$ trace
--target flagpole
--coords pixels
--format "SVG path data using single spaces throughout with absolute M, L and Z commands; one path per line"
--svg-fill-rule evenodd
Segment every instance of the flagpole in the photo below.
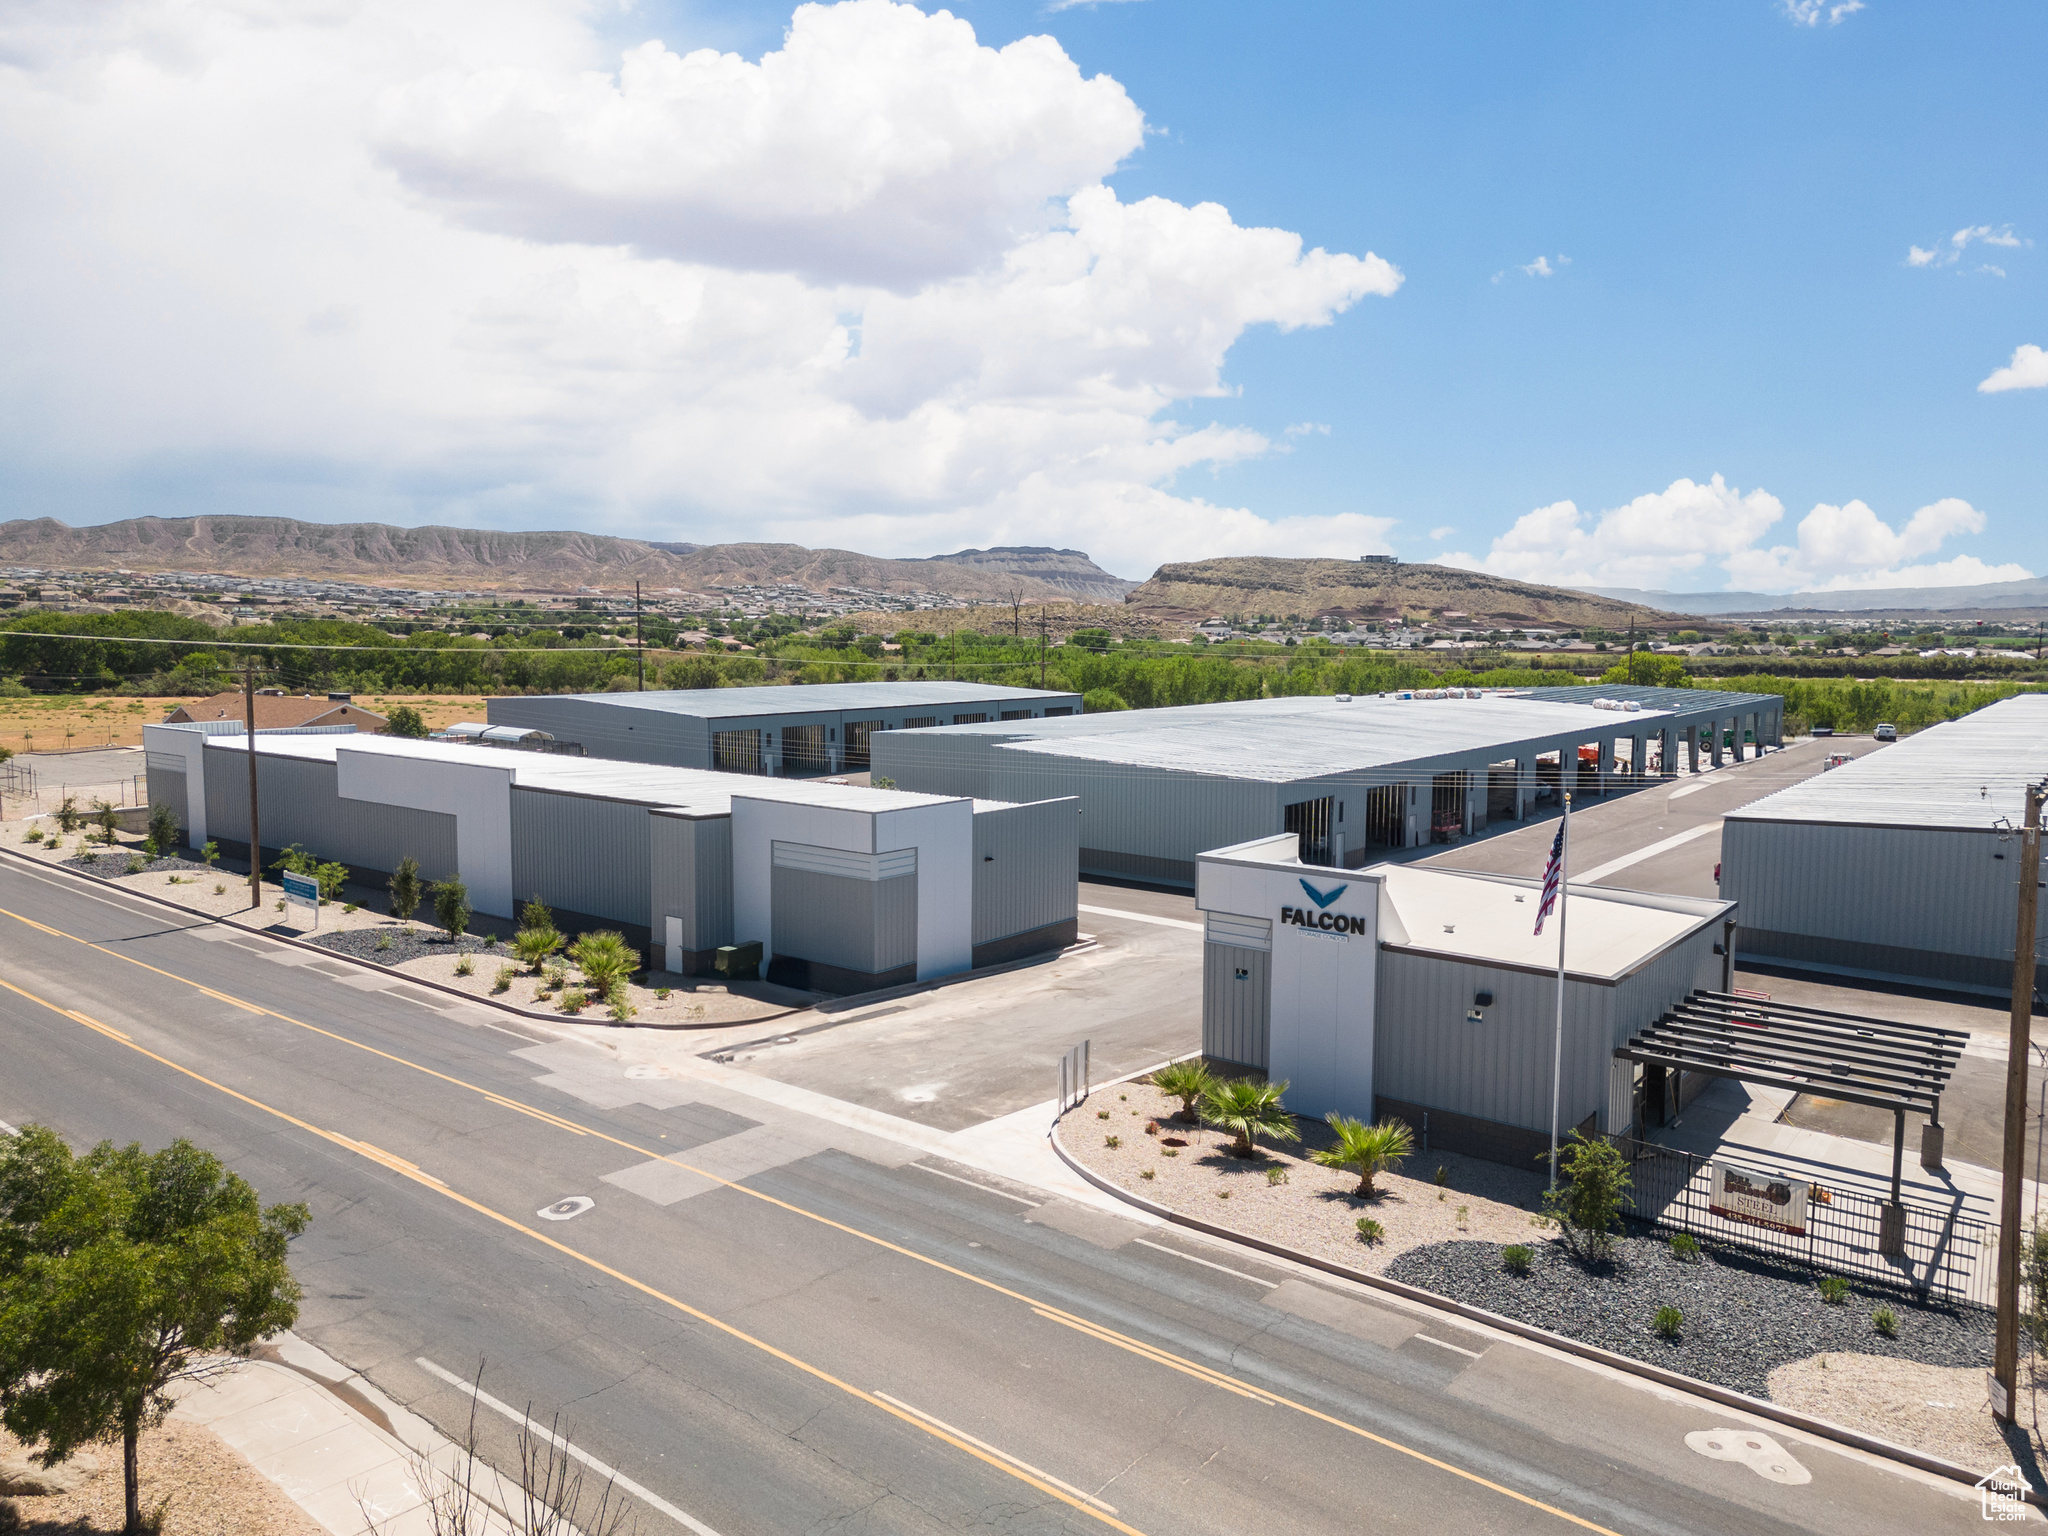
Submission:
M 1570 793 L 1561 790 L 1564 808 L 1560 837 L 1558 912 L 1557 996 L 1554 1041 L 1552 1110 L 1550 1137 L 1550 1189 L 1554 1192 L 1557 1186 L 1562 1047 L 1565 998 L 1565 944 L 1568 907 L 1568 873 Z

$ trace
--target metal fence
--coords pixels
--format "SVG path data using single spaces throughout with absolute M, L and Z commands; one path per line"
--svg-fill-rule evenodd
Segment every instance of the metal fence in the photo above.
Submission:
M 1061 1056 L 1059 1067 L 1056 1119 L 1086 1099 L 1089 1093 L 1089 1042 L 1085 1040 Z
M 1767 1254 L 1820 1272 L 1901 1285 L 1954 1302 L 1994 1305 L 1996 1230 L 1988 1223 L 1964 1213 L 1961 1198 L 1940 1205 L 1905 1202 L 1904 1254 L 1895 1258 L 1879 1252 L 1880 1219 L 1886 1200 L 1865 1192 L 1814 1182 L 1810 1186 L 1806 1231 L 1797 1235 L 1730 1219 L 1709 1209 L 1713 1162 L 1684 1151 L 1648 1142 L 1623 1139 L 1616 1143 L 1630 1165 L 1632 1188 L 1627 1201 L 1628 1215 L 1652 1225 Z M 1783 1177 L 1766 1170 L 1722 1160 L 1760 1178 Z

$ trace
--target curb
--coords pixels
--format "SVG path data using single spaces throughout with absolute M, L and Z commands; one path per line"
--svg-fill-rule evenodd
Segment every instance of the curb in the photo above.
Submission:
M 1083 1165 L 1064 1148 L 1058 1135 L 1063 1115 L 1047 1133 L 1056 1154 L 1073 1172 L 1098 1189 L 1161 1220 L 1266 1253 L 1441 1312 L 1451 1314 L 1645 1380 L 1794 1428 L 1819 1438 L 1972 1487 L 1985 1475 L 1902 1445 L 1613 1352 L 1415 1287 L 1348 1267 L 1175 1212 L 1111 1183 Z M 2048 1509 L 2048 1495 L 2028 1488 L 2025 1502 Z

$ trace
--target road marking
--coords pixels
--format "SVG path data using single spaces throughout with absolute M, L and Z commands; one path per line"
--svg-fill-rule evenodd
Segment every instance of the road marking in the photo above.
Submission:
M 11 1137 L 19 1135 L 18 1128 L 0 1119 L 0 1135 Z
M 1200 1265 L 1270 1288 L 1277 1288 L 1279 1284 L 1259 1277 L 1137 1237 L 1135 1243 L 1178 1258 Z
M 1080 1498 L 1112 1514 L 1117 1513 L 1116 1508 L 1105 1501 L 973 1436 L 967 1432 L 950 1425 L 928 1413 L 878 1390 L 875 1395 L 882 1400 L 905 1410 L 1029 1472 L 1063 1488 Z
M 1426 1343 L 1461 1354 L 1475 1360 L 1481 1358 L 1480 1352 L 1476 1352 L 1420 1332 L 1411 1335 L 1415 1340 Z
M 1714 781 L 1699 781 L 1677 788 L 1671 791 L 1667 799 L 1674 800 L 1711 787 Z
M 1205 923 L 1170 918 L 1126 910 L 1079 904 L 1076 910 L 1094 915 L 1111 917 L 1168 927 L 1198 931 L 1205 931 Z
M 592 1127 L 585 1132 L 645 1157 L 666 1161 L 736 1192 L 1018 1302 L 1109 1342 L 1223 1383 L 1230 1379 L 1132 1339 L 1070 1315 L 1044 1309 L 1030 1296 L 956 1266 L 690 1164 L 677 1157 L 648 1149 Z M 1609 1528 L 1402 1443 L 1295 1400 L 1232 1382 L 1230 1389 L 1273 1402 L 1400 1455 L 1601 1536 L 1619 1536 Z M 864 1399 L 868 1395 L 643 1284 L 441 1185 L 440 1192 L 482 1214 L 704 1321 Z M 559 1118 L 499 1096 L 486 1089 L 370 1045 L 271 1010 L 240 1003 L 251 1010 L 482 1096 L 550 1123 Z M 121 1043 L 172 1070 L 331 1141 L 359 1149 L 363 1144 L 349 1142 L 242 1094 L 123 1038 Z M 213 996 L 219 995 L 195 982 L 71 934 L 59 934 L 83 946 Z M 1 978 L 0 987 L 70 1019 L 71 1012 Z M 27 922 L 16 914 L 0 908 L 0 915 Z
M 544 1219 L 556 1221 L 565 1221 L 594 1208 L 595 1202 L 590 1197 L 574 1196 L 567 1197 L 537 1211 L 536 1215 Z
M 495 1411 L 578 1460 L 609 1481 L 701 1536 L 719 1536 L 718 1532 L 604 1462 L 581 1449 L 469 1381 L 423 1357 L 416 1357 L 415 1363 L 433 1375 L 463 1391 L 478 1403 Z
M 1035 1208 L 1042 1203 L 1039 1199 L 1023 1197 L 1000 1190 L 978 1181 L 945 1172 L 922 1163 L 911 1163 L 910 1167 L 966 1185 L 972 1188 Z
M 1573 883 L 1591 884 L 1659 854 L 1720 830 L 1722 822 L 1715 820 L 1647 846 L 1632 853 L 1598 866 L 1591 870 L 1573 875 Z

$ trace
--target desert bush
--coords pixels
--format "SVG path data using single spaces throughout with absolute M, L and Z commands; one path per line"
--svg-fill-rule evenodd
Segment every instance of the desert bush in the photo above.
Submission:
M 1355 1223 L 1355 1228 L 1361 1240 L 1369 1246 L 1383 1241 L 1385 1234 L 1383 1225 L 1378 1221 L 1369 1217 L 1359 1217 Z
M 558 1001 L 558 1006 L 562 1012 L 573 1014 L 577 1013 L 589 1004 L 589 998 L 581 988 L 568 988 L 562 992 Z
M 1873 1311 L 1871 1320 L 1874 1328 L 1880 1335 L 1888 1339 L 1895 1338 L 1898 1332 L 1898 1318 L 1896 1312 L 1888 1306 L 1880 1306 Z
M 1670 1252 L 1674 1258 L 1682 1262 L 1695 1262 L 1701 1257 L 1701 1247 L 1696 1237 L 1689 1233 L 1680 1232 L 1672 1234 L 1669 1241 Z
M 111 803 L 101 799 L 96 801 L 92 818 L 93 823 L 99 830 L 99 835 L 106 846 L 110 848 L 115 845 L 119 828 L 119 813 Z
M 1817 1281 L 1817 1289 L 1823 1301 L 1830 1305 L 1840 1305 L 1847 1302 L 1850 1292 L 1850 1284 L 1845 1278 L 1838 1276 L 1826 1276 Z
M 414 856 L 408 855 L 401 858 L 391 875 L 388 885 L 391 915 L 402 921 L 410 921 L 417 909 L 423 894 L 423 885 L 420 878 L 418 861 Z
M 437 923 L 447 932 L 451 941 L 459 939 L 467 929 L 472 913 L 466 885 L 458 876 L 453 875 L 433 883 L 431 889 Z
M 1413 1133 L 1405 1123 L 1391 1118 L 1373 1125 L 1332 1111 L 1327 1120 L 1338 1139 L 1334 1146 L 1311 1153 L 1312 1160 L 1323 1166 L 1356 1172 L 1361 1180 L 1356 1195 L 1370 1199 L 1377 1194 L 1373 1181 L 1377 1174 L 1391 1170 L 1413 1151 Z
M 146 870 L 149 860 L 139 853 L 135 853 L 130 855 L 127 865 L 127 873 L 132 874 L 142 873 Z
M 1683 1320 L 1682 1312 L 1675 1306 L 1668 1304 L 1658 1307 L 1653 1320 L 1653 1329 L 1659 1336 L 1669 1340 L 1676 1340 L 1681 1332 Z
M 53 814 L 62 833 L 68 835 L 76 832 L 83 826 L 85 818 L 78 807 L 76 796 L 66 795 Z
M 1532 1250 L 1526 1245 L 1516 1244 L 1504 1247 L 1501 1254 L 1503 1267 L 1509 1273 L 1519 1275 L 1529 1273 L 1532 1260 Z
M 1214 1081 L 1204 1090 L 1201 1101 L 1202 1119 L 1234 1136 L 1231 1155 L 1248 1158 L 1256 1154 L 1255 1140 L 1260 1134 L 1282 1141 L 1298 1141 L 1300 1134 L 1293 1117 L 1284 1109 L 1283 1096 L 1288 1084 L 1243 1078 Z
M 1182 1106 L 1174 1118 L 1190 1124 L 1199 1123 L 1200 1116 L 1197 1106 L 1203 1094 L 1217 1080 L 1200 1059 L 1172 1063 L 1151 1074 L 1151 1083 L 1167 1096 L 1181 1098 Z
M 455 968 L 455 975 L 463 977 L 474 975 L 475 967 L 474 958 L 469 955 L 464 955 L 458 959 Z
M 156 802 L 151 805 L 148 818 L 148 839 L 161 850 L 167 851 L 179 843 L 181 829 L 176 812 L 167 802 Z
M 508 965 L 500 967 L 495 974 L 493 981 L 493 993 L 503 993 L 508 991 L 518 973 L 516 968 Z
M 1566 1181 L 1560 1188 L 1545 1191 L 1546 1212 L 1559 1222 L 1568 1242 L 1586 1257 L 1605 1257 L 1612 1253 L 1614 1234 L 1619 1225 L 1624 1198 L 1632 1183 L 1621 1153 L 1599 1134 L 1589 1139 L 1575 1129 L 1560 1150 L 1560 1174 Z
M 601 931 L 583 933 L 568 951 L 568 956 L 581 972 L 585 982 L 593 993 L 601 997 L 609 997 L 615 986 L 623 982 L 637 968 L 639 956 L 616 931 Z
M 24 835 L 24 842 L 31 844 L 38 844 L 42 842 L 44 833 L 40 827 L 30 826 Z
M 209 839 L 200 850 L 202 860 L 210 870 L 216 865 L 220 856 L 217 842 Z

